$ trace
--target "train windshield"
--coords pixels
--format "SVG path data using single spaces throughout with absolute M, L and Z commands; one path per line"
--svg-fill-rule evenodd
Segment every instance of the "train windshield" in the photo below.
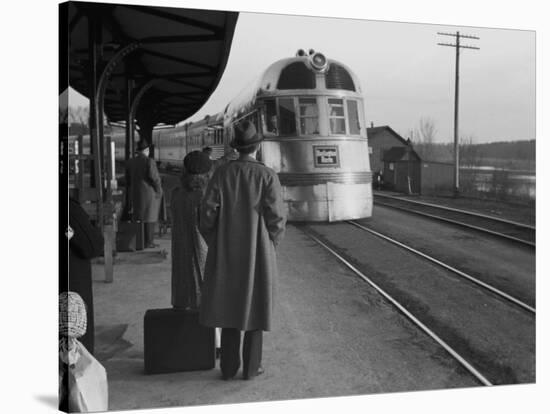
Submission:
M 280 133 L 284 135 L 289 134 L 296 134 L 296 123 L 294 102 L 293 98 L 281 98 L 278 100 L 279 106 L 280 122 Z
M 344 107 L 343 99 L 338 99 L 328 98 L 329 112 L 330 130 L 332 134 L 346 134 L 345 122 L 345 118 Z
M 330 133 L 335 135 L 346 134 L 346 123 L 347 125 L 348 134 L 353 135 L 360 135 L 360 125 L 358 113 L 358 101 L 346 99 L 345 101 L 342 99 L 328 98 L 329 113 Z
M 263 132 L 265 136 L 299 135 L 304 136 L 319 135 L 321 122 L 325 125 L 327 112 L 319 110 L 319 102 L 328 103 L 328 127 L 328 134 L 333 135 L 360 135 L 361 130 L 359 117 L 358 100 L 346 98 L 331 98 L 325 99 L 317 97 L 303 97 L 289 97 L 265 100 L 265 117 L 263 117 Z
M 318 109 L 316 98 L 299 98 L 300 135 L 306 135 L 319 134 Z

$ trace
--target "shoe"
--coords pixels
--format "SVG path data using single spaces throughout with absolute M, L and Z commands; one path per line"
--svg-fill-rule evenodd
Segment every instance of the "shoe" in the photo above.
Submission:
M 146 248 L 156 248 L 160 246 L 159 244 L 152 243 L 148 245 L 147 244 Z
M 243 374 L 243 379 L 245 380 L 249 380 L 257 376 L 261 375 L 266 371 L 262 368 L 264 367 L 259 367 L 255 374 L 251 376 Z
M 236 373 L 232 375 L 222 373 L 222 374 L 221 378 L 225 381 L 227 381 L 233 379 L 235 377 Z

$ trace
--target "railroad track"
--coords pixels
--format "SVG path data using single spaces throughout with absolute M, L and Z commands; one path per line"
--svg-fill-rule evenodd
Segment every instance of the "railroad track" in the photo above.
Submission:
M 535 308 L 523 302 L 515 297 L 439 261 L 383 234 L 374 231 L 354 222 L 348 222 L 330 226 L 314 225 L 304 225 L 299 227 L 315 242 L 379 293 L 440 346 L 482 384 L 488 386 L 496 384 L 527 382 L 534 382 L 534 364 Z M 433 309 L 430 303 L 414 304 L 420 294 L 407 292 L 407 288 L 399 285 L 400 281 L 398 277 L 393 280 L 388 280 L 371 269 L 365 258 L 359 257 L 361 250 L 357 245 L 358 234 L 352 235 L 352 228 L 380 239 L 438 266 L 446 272 L 452 272 L 455 282 L 445 281 L 441 286 L 452 286 L 454 298 L 458 297 L 456 280 L 467 280 L 469 285 L 466 289 L 464 303 L 450 305 L 449 308 L 456 309 L 468 305 L 485 311 L 471 324 L 483 327 L 493 324 L 518 326 L 524 333 L 522 343 L 517 343 L 515 339 L 506 340 L 506 331 L 479 341 L 472 337 L 480 328 L 463 328 L 463 322 L 456 322 L 456 326 L 446 327 L 450 320 L 448 315 L 443 316 L 437 321 L 437 304 Z M 429 277 L 436 279 L 435 272 L 428 272 Z M 487 348 L 495 350 L 493 355 L 487 352 Z M 441 314 L 448 314 L 449 310 L 443 309 Z M 417 283 L 414 289 L 423 290 Z M 426 285 L 433 289 L 433 281 Z M 429 278 L 424 273 L 421 280 Z M 509 350 L 517 347 L 517 353 Z M 477 291 L 472 295 L 473 285 Z M 349 240 L 345 246 L 343 240 Z M 488 341 L 490 346 L 483 342 Z M 491 310 L 488 306 L 495 307 Z
M 442 221 L 455 225 L 471 229 L 532 247 L 536 247 L 536 231 L 535 227 L 526 224 L 474 212 L 413 200 L 409 200 L 398 197 L 380 194 L 378 192 L 375 196 L 375 204 L 382 206 L 396 209 Z

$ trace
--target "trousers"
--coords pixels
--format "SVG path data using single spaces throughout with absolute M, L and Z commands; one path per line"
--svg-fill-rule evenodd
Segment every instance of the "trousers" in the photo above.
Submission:
M 222 328 L 221 337 L 221 347 L 220 366 L 223 378 L 228 379 L 234 377 L 239 369 L 240 365 L 240 353 L 241 331 L 234 328 Z M 243 373 L 243 378 L 250 378 L 256 375 L 261 365 L 263 338 L 263 330 L 254 330 L 252 331 L 245 331 L 242 351 Z
M 155 229 L 156 223 L 154 222 L 144 222 L 144 243 L 146 247 L 147 247 L 153 244 L 154 242 Z

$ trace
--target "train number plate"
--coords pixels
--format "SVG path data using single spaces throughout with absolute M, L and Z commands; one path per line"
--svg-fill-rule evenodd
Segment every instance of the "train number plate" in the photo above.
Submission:
M 339 159 L 338 146 L 334 145 L 325 145 L 321 146 L 313 146 L 315 167 L 339 167 Z

